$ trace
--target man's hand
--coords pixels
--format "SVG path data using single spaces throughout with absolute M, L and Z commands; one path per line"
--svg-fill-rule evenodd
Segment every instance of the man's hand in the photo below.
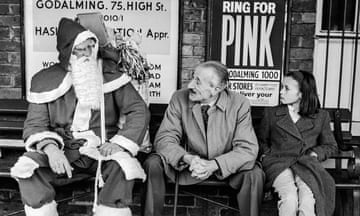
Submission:
M 52 144 L 47 144 L 49 145 L 45 146 L 43 150 L 48 157 L 50 167 L 54 173 L 55 172 L 57 174 L 67 174 L 68 178 L 72 178 L 72 171 L 73 169 L 64 154 L 56 145 Z
M 316 152 L 312 151 L 311 151 L 309 155 L 310 156 L 315 158 L 318 159 L 318 154 Z
M 187 154 L 183 156 L 182 161 L 183 161 L 187 164 L 191 166 L 192 163 L 197 163 L 195 162 L 199 161 L 200 157 L 197 155 L 195 155 Z
M 192 172 L 191 175 L 192 176 L 199 179 L 204 180 L 208 178 L 210 176 L 217 170 L 220 169 L 215 161 L 216 160 L 208 160 L 202 159 L 199 157 L 200 156 L 187 154 L 183 156 L 182 160 L 186 163 L 190 165 L 188 169 Z
M 107 156 L 111 155 L 120 151 L 124 151 L 124 149 L 120 146 L 114 143 L 111 143 L 107 142 L 103 144 L 102 144 L 99 148 L 100 153 L 104 156 L 106 157 Z
M 200 159 L 197 164 L 196 164 L 192 167 L 189 168 L 192 172 L 191 176 L 201 180 L 204 180 L 210 177 L 215 171 L 219 169 L 219 168 L 215 160 L 210 160 Z

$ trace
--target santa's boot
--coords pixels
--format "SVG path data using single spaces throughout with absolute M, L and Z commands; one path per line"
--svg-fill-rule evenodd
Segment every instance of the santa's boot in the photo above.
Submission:
M 29 206 L 25 205 L 25 208 L 24 206 L 26 216 L 58 216 L 57 208 L 57 205 L 55 201 L 52 201 L 52 202 L 45 204 L 39 208 L 33 208 Z
M 95 215 L 93 216 L 132 216 L 130 208 L 115 208 L 102 205 L 100 205 L 96 207 Z

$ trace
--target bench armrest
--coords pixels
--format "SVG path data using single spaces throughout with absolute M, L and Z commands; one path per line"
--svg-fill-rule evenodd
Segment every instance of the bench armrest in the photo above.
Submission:
M 353 147 L 353 157 L 348 159 L 348 173 L 351 178 L 359 178 L 360 176 L 360 147 Z

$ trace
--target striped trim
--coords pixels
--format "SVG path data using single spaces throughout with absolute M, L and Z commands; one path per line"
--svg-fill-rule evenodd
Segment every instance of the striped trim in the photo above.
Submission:
M 121 135 L 114 135 L 110 140 L 111 143 L 114 143 L 124 148 L 130 152 L 133 156 L 136 156 L 138 151 L 139 151 L 139 147 L 136 143 L 129 139 Z
M 119 88 L 125 85 L 131 81 L 131 77 L 126 74 L 123 74 L 123 75 L 116 79 L 111 81 L 104 84 L 104 93 L 108 93 L 118 89 Z
M 85 106 L 78 102 L 76 106 L 71 127 L 71 131 L 85 131 L 89 129 L 90 122 L 91 118 L 91 109 L 89 106 Z
M 60 137 L 57 133 L 49 131 L 44 131 L 42 132 L 36 133 L 29 136 L 25 142 L 25 149 L 28 151 L 33 152 L 37 150 L 35 146 L 38 142 L 48 138 L 56 140 L 60 146 L 59 146 L 61 150 L 64 148 L 64 143 L 62 137 Z
M 68 72 L 65 76 L 62 82 L 59 86 L 59 87 L 50 91 L 43 92 L 39 93 L 33 92 L 30 91 L 28 95 L 27 96 L 27 100 L 32 103 L 40 104 L 41 103 L 45 103 L 53 101 L 62 96 L 72 87 L 72 81 L 70 73 Z
M 100 137 L 95 135 L 94 131 L 90 130 L 86 131 L 80 132 L 74 132 L 72 133 L 75 139 L 85 139 L 87 142 L 83 145 L 86 147 L 90 147 L 95 148 L 101 145 L 101 141 Z

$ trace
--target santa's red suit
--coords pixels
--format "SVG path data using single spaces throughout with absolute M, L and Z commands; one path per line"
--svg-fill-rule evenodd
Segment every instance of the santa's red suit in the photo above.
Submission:
M 101 169 L 102 177 L 105 183 L 100 192 L 95 215 L 132 215 L 128 207 L 132 199 L 132 190 L 135 178 L 145 178 L 145 174 L 135 157 L 139 149 L 139 145 L 143 140 L 149 121 L 149 113 L 146 105 L 140 96 L 131 84 L 128 76 L 119 72 L 116 67 L 116 63 L 108 60 L 99 63 L 99 71 L 103 71 L 103 87 L 105 106 L 105 115 L 106 135 L 108 142 L 114 143 L 121 146 L 125 150 L 106 157 L 100 155 L 97 147 L 101 144 L 100 137 L 100 111 L 82 103 L 78 96 L 69 64 L 74 47 L 92 37 L 97 42 L 94 49 L 97 55 L 98 43 L 95 35 L 70 19 L 63 18 L 59 23 L 57 39 L 57 49 L 59 53 L 59 63 L 37 73 L 32 79 L 30 92 L 28 96 L 29 105 L 27 118 L 25 122 L 23 134 L 27 152 L 21 157 L 11 170 L 12 176 L 17 179 L 27 215 L 46 216 L 57 215 L 54 186 L 81 180 L 85 177 L 94 176 L 96 172 L 99 156 L 103 160 Z M 49 142 L 57 145 L 63 152 L 73 168 L 72 178 L 56 174 L 50 169 L 47 155 L 42 150 Z M 119 115 L 126 115 L 126 123 L 119 127 Z

